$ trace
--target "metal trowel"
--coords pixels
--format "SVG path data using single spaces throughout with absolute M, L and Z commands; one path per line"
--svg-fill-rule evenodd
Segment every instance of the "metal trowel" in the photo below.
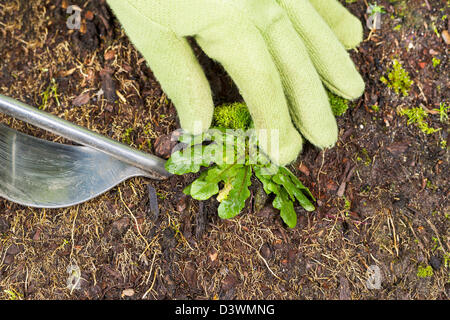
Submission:
M 165 170 L 163 159 L 140 151 L 45 112 L 8 97 L 0 95 L 0 112 L 80 144 L 83 146 L 65 145 L 36 138 L 14 130 L 0 123 L 0 196 L 10 201 L 27 206 L 41 208 L 63 208 L 85 202 L 102 194 L 129 178 L 139 176 L 160 180 L 168 178 L 171 174 Z

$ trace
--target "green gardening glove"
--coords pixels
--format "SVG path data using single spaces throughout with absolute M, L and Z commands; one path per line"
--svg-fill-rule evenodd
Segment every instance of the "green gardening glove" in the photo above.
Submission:
M 166 93 L 176 106 L 182 128 L 193 134 L 204 132 L 210 127 L 214 108 L 209 84 L 185 37 L 192 36 L 208 56 L 222 64 L 237 85 L 250 111 L 258 137 L 263 149 L 276 164 L 285 165 L 296 159 L 302 148 L 302 138 L 298 131 L 313 144 L 321 148 L 333 146 L 337 139 L 338 129 L 322 83 L 333 92 L 347 99 L 355 99 L 364 92 L 364 83 L 345 49 L 356 47 L 362 41 L 362 24 L 335 0 L 108 0 L 109 5 L 120 21 L 130 39 L 145 58 Z

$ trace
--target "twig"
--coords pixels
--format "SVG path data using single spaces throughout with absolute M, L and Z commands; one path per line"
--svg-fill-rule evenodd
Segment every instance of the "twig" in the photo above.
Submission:
M 79 206 L 77 206 L 76 212 L 75 216 L 73 220 L 71 232 L 71 241 L 72 243 L 70 257 L 70 261 L 72 261 L 73 252 L 74 248 L 74 234 L 75 224 L 79 210 Z
M 152 283 L 150 287 L 145 293 L 142 297 L 142 299 L 145 299 L 148 294 L 149 293 L 150 293 L 153 288 L 156 278 L 157 272 L 157 270 L 155 270 L 155 271 Z
M 435 226 L 434 225 L 431 221 L 425 218 L 425 219 L 433 231 L 436 235 L 436 237 L 441 247 L 444 251 L 444 253 L 447 253 L 444 246 L 443 245 L 443 244 L 440 239 L 439 233 Z

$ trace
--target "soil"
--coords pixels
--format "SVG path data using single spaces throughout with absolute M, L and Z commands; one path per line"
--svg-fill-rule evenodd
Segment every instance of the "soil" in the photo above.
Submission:
M 445 31 L 449 28 L 447 2 L 438 0 L 382 1 L 377 4 L 385 6 L 381 28 L 373 33 L 365 26 L 365 41 L 351 55 L 366 84 L 366 91 L 338 120 L 340 131 L 337 146 L 321 151 L 308 144 L 291 168 L 317 198 L 317 210 L 310 214 L 297 207 L 299 222 L 294 229 L 287 228 L 269 201 L 261 210 L 253 202 L 261 187 L 254 181 L 250 201 L 238 217 L 227 221 L 217 217 L 217 200 L 199 202 L 183 195 L 182 190 L 196 175 L 176 176 L 161 182 L 134 177 L 93 201 L 69 209 L 49 210 L 28 208 L 0 199 L 0 298 L 7 299 L 450 299 L 449 181 L 448 124 L 434 109 L 449 101 L 449 65 Z M 167 155 L 168 135 L 179 127 L 175 108 L 165 95 L 142 57 L 131 44 L 103 0 L 38 0 L 34 1 L 0 0 L 0 92 L 150 153 Z M 241 100 L 239 92 L 221 67 L 195 48 L 211 84 L 216 104 Z M 400 96 L 380 81 L 397 58 L 415 81 L 408 97 Z M 442 130 L 427 135 L 397 112 L 401 108 L 419 106 L 428 111 L 427 125 Z M 0 121 L 26 133 L 57 142 L 67 141 L 8 117 L 0 115 Z M 68 29 L 66 7 L 72 4 L 80 6 L 83 19 L 80 31 Z M 365 0 L 343 1 L 346 7 L 362 21 L 367 19 Z M 380 269 L 381 287 L 373 288 L 367 285 L 371 267 Z M 433 67 L 433 58 L 441 63 Z

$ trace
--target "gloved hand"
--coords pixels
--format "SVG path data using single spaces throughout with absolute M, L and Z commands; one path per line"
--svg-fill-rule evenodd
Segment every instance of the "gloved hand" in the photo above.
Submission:
M 355 99 L 364 92 L 364 83 L 345 49 L 356 47 L 362 41 L 362 24 L 335 0 L 107 0 L 110 6 L 122 25 L 130 39 L 145 58 L 166 93 L 177 109 L 182 129 L 197 135 L 210 127 L 214 108 L 209 84 L 185 37 L 192 36 L 208 56 L 222 64 L 237 85 L 252 115 L 258 139 L 267 141 L 263 149 L 273 161 L 280 165 L 284 165 L 296 159 L 302 147 L 302 138 L 296 128 L 312 143 L 320 148 L 329 147 L 336 143 L 338 130 L 322 82 L 333 92 L 347 99 Z

